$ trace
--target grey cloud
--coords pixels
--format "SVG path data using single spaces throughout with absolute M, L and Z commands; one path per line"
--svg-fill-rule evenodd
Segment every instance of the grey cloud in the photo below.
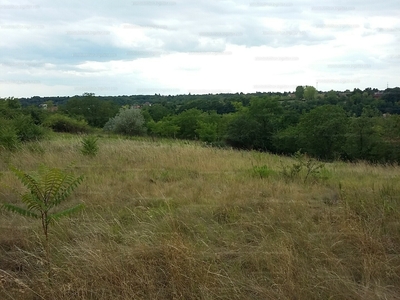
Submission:
M 368 18 L 377 16 L 397 18 L 400 13 L 400 5 L 397 0 L 388 0 L 384 3 L 356 0 L 329 2 L 329 3 L 313 0 L 288 1 L 264 0 L 205 0 L 197 2 L 189 2 L 181 0 L 123 0 L 116 2 L 87 0 L 83 1 L 40 0 L 22 4 L 0 4 L 0 70 L 9 70 L 15 73 L 26 71 L 33 73 L 23 80 L 37 80 L 54 83 L 57 79 L 46 78 L 45 73 L 50 70 L 80 72 L 79 65 L 87 61 L 105 62 L 117 60 L 130 61 L 142 58 L 158 57 L 170 53 L 190 53 L 196 60 L 196 55 L 228 55 L 226 51 L 228 44 L 239 45 L 248 48 L 262 46 L 285 48 L 301 45 L 308 46 L 311 52 L 314 45 L 330 43 L 343 33 L 351 32 L 361 34 L 360 38 L 376 35 L 389 35 L 385 45 L 370 45 L 380 47 L 381 57 L 376 57 L 365 49 L 365 53 L 352 52 L 329 62 L 315 62 L 311 69 L 332 74 L 334 78 L 343 73 L 343 78 L 357 72 L 366 73 L 391 67 L 399 60 L 395 51 L 400 45 L 400 26 L 384 27 L 374 27 Z M 77 86 L 80 81 L 71 76 L 60 75 L 66 84 Z M 143 40 L 132 39 L 127 42 L 121 42 L 121 28 L 122 35 L 134 37 L 139 31 Z M 352 16 L 361 18 L 364 23 L 352 23 L 339 20 L 351 20 Z M 154 87 L 137 74 L 135 78 L 144 86 Z M 101 86 L 100 81 L 95 81 L 87 86 Z M 40 71 L 43 77 L 35 78 L 36 71 Z M 193 73 L 198 71 L 189 67 L 185 70 Z M 333 78 L 329 75 L 320 78 Z M 289 57 L 298 57 L 296 53 Z M 14 78 L 6 73 L 13 80 L 19 80 Z

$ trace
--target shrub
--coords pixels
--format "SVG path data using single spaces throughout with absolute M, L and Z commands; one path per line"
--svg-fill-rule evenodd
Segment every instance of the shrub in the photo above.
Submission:
M 81 144 L 82 148 L 80 150 L 83 155 L 84 155 L 95 157 L 99 150 L 99 147 L 97 143 L 98 140 L 99 139 L 94 136 L 88 136 L 84 138 L 83 138 L 81 142 Z
M 45 134 L 45 130 L 44 128 L 40 126 L 35 124 L 34 121 L 31 116 L 26 115 L 22 115 L 15 118 L 12 123 L 15 128 L 18 138 L 21 142 L 33 141 L 42 139 L 43 138 Z
M 19 141 L 16 129 L 15 128 L 12 124 L 12 121 L 8 120 L 0 119 L 0 148 L 4 148 L 8 150 L 16 150 L 19 144 Z
M 265 165 L 261 166 L 254 166 L 252 170 L 253 176 L 259 177 L 262 178 L 266 178 L 270 176 L 275 173 L 274 171 L 269 168 Z
M 45 129 L 40 126 L 35 124 L 33 120 L 30 116 L 23 115 L 19 115 L 12 119 L 0 119 L 0 146 L 8 150 L 15 150 L 18 146 L 20 142 L 35 141 L 42 139 L 45 134 Z
M 58 114 L 54 114 L 49 117 L 43 124 L 45 126 L 50 128 L 54 131 L 58 132 L 77 133 L 86 133 L 90 130 L 88 125 L 86 121 L 82 120 L 77 120 L 64 115 Z
M 140 109 L 130 108 L 123 107 L 115 117 L 110 119 L 104 126 L 104 130 L 109 131 L 120 134 L 129 135 L 141 135 L 146 133 L 146 129 L 144 125 L 145 124 L 145 120 L 142 113 Z
M 305 155 L 301 154 L 298 150 L 293 157 L 296 161 L 291 167 L 283 166 L 282 174 L 286 180 L 293 180 L 296 178 L 300 177 L 301 171 L 305 169 L 304 184 L 309 178 L 320 179 L 326 179 L 326 177 L 322 176 L 321 171 L 324 167 L 324 164 L 315 159 L 309 158 Z

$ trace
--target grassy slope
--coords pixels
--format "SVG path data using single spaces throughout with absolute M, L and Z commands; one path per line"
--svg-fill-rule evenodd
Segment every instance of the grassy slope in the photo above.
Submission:
M 87 209 L 72 218 L 62 220 L 51 229 L 53 276 L 51 283 L 47 281 L 39 222 L 0 211 L 0 299 L 323 299 L 396 299 L 400 293 L 400 167 L 339 163 L 327 164 L 323 173 L 326 179 L 304 181 L 300 178 L 289 182 L 281 176 L 282 165 L 292 165 L 294 160 L 267 154 L 207 148 L 191 143 L 112 139 L 100 138 L 100 152 L 93 160 L 79 154 L 79 137 L 60 138 L 31 145 L 13 154 L 2 152 L 0 162 L 0 201 L 17 202 L 17 197 L 6 185 L 19 189 L 21 185 L 8 170 L 8 163 L 27 171 L 35 171 L 40 164 L 64 168 L 72 162 L 75 175 L 83 174 L 87 177 L 74 194 L 71 202 L 84 202 Z M 252 167 L 264 165 L 273 170 L 268 178 L 252 176 Z

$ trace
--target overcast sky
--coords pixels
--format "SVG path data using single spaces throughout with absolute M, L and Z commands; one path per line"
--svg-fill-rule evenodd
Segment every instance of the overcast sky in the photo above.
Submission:
M 297 85 L 312 85 L 323 91 L 372 87 L 382 88 L 400 86 L 400 0 L 370 1 L 353 0 L 330 2 L 315 1 L 213 0 L 185 1 L 177 0 L 120 0 L 116 2 L 93 0 L 78 1 L 42 0 L 29 2 L 0 0 L 0 97 L 61 96 L 71 96 L 91 92 L 97 95 L 170 94 L 197 94 L 227 92 L 294 91 Z

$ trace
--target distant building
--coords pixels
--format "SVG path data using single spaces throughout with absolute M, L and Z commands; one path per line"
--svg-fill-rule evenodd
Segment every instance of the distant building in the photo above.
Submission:
M 381 98 L 384 93 L 383 91 L 377 91 L 379 92 L 375 92 L 373 96 L 376 100 L 377 99 Z
M 58 106 L 51 105 L 50 108 L 47 103 L 42 103 L 44 104 L 40 104 L 39 107 L 45 110 L 47 110 L 51 112 L 54 112 L 58 110 Z

